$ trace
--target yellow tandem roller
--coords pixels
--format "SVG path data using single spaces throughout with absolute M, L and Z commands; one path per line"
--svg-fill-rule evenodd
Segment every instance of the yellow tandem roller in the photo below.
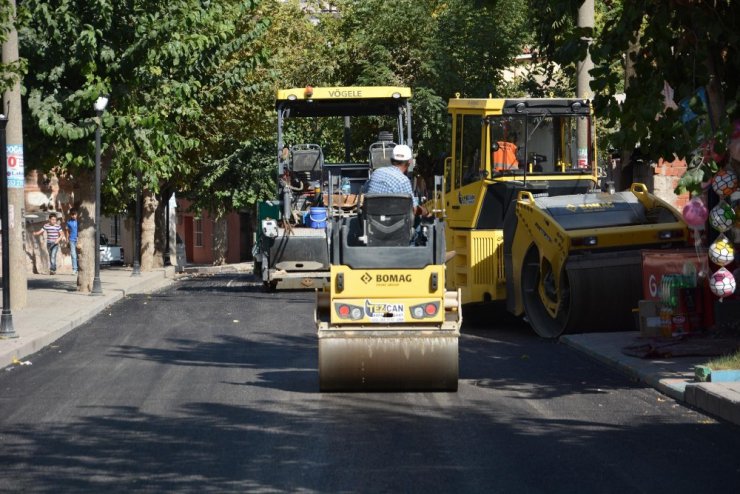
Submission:
M 316 320 L 319 342 L 319 378 L 321 391 L 408 390 L 456 391 L 458 384 L 458 339 L 462 320 L 459 292 L 445 291 L 444 242 L 443 224 L 437 220 L 429 224 L 425 245 L 410 245 L 406 226 L 401 226 L 401 236 L 390 235 L 382 239 L 373 239 L 372 216 L 362 215 L 333 222 L 332 232 L 332 261 L 329 290 L 317 293 Z M 382 215 L 386 222 L 393 223 L 392 215 Z
M 516 313 L 524 311 L 536 332 L 542 337 L 555 338 L 563 334 L 590 331 L 619 331 L 633 326 L 632 308 L 636 307 L 642 290 L 641 249 L 678 246 L 685 245 L 688 239 L 688 228 L 678 212 L 668 204 L 649 193 L 645 185 L 636 183 L 627 191 L 615 193 L 594 192 L 585 194 L 535 198 L 529 191 L 519 191 L 515 219 L 504 232 L 514 239 L 511 244 L 512 290 Z

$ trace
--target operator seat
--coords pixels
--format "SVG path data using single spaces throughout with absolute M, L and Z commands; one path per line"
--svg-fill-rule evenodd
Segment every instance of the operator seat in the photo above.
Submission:
M 291 168 L 295 175 L 306 179 L 310 181 L 320 179 L 321 169 L 324 160 L 322 151 L 320 146 L 316 144 L 298 144 L 291 147 L 292 164 Z
M 411 242 L 413 226 L 413 219 L 412 210 L 413 200 L 410 195 L 402 194 L 369 194 L 364 196 L 361 213 L 364 223 L 364 229 L 367 246 L 408 246 Z
M 391 165 L 391 161 L 390 161 L 393 149 L 397 145 L 391 141 L 381 141 L 371 144 L 369 151 L 370 155 L 370 167 L 374 170 Z

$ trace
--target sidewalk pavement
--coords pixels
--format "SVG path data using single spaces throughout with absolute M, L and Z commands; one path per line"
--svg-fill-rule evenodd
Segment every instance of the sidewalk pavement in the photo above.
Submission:
M 639 333 L 635 331 L 628 332 L 579 334 L 563 336 L 560 341 L 655 388 L 668 396 L 712 415 L 740 426 L 740 382 L 694 382 L 694 367 L 708 361 L 711 357 L 675 357 L 655 359 L 645 359 L 629 356 L 621 352 L 623 348 L 634 344 Z
M 76 292 L 76 278 L 69 273 L 52 276 L 31 274 L 28 279 L 28 303 L 26 308 L 12 312 L 13 324 L 18 339 L 0 339 L 0 369 L 25 359 L 73 329 L 83 324 L 112 304 L 130 294 L 151 292 L 167 286 L 175 280 L 175 268 L 170 266 L 133 277 L 131 268 L 110 268 L 100 271 L 103 295 L 95 296 Z M 562 336 L 562 342 L 636 378 L 677 400 L 740 426 L 740 382 L 694 383 L 694 367 L 707 361 L 708 357 L 676 357 L 657 359 L 642 359 L 622 354 L 622 348 L 635 343 L 638 332 L 594 333 Z M 221 266 L 189 265 L 184 268 L 184 274 L 251 273 L 253 263 L 240 263 Z

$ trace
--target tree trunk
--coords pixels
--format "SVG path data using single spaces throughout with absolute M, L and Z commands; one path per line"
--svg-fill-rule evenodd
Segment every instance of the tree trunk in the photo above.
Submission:
M 717 72 L 717 68 L 715 62 L 715 51 L 710 49 L 709 55 L 705 63 L 709 76 L 709 80 L 706 86 L 707 96 L 711 122 L 712 130 L 715 131 L 719 128 L 723 116 L 725 112 L 725 101 L 720 78 Z M 720 153 L 726 151 L 718 149 L 716 151 Z
M 613 174 L 616 191 L 625 190 L 632 184 L 634 175 L 633 164 L 631 166 L 632 156 L 634 149 L 621 149 L 621 159 Z M 639 33 L 636 33 L 635 42 L 630 42 L 627 49 L 625 62 L 624 85 L 626 93 L 631 84 L 631 79 L 637 76 L 631 56 L 636 55 L 640 49 L 640 40 Z
M 222 265 L 226 263 L 226 257 L 228 246 L 227 226 L 228 226 L 227 218 L 223 216 L 219 215 L 214 220 L 213 251 L 213 265 Z
M 155 219 L 158 202 L 155 194 L 151 190 L 145 189 L 143 193 L 141 236 L 141 271 L 144 272 L 150 271 L 159 266 L 155 262 L 155 239 L 156 223 Z
M 155 243 L 154 266 L 157 267 L 161 267 L 165 266 L 164 255 L 167 240 L 166 211 L 167 201 L 161 197 L 158 200 L 157 208 L 155 214 Z
M 76 176 L 79 186 L 78 226 L 78 266 L 77 289 L 82 292 L 91 292 L 95 271 L 95 256 L 100 254 L 95 252 L 95 241 L 96 227 L 94 222 L 95 208 L 95 185 L 94 174 L 92 170 L 80 170 Z

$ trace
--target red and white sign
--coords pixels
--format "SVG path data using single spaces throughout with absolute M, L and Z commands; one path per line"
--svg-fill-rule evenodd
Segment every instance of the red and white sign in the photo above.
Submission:
M 25 184 L 24 166 L 23 147 L 22 145 L 9 145 L 6 146 L 7 160 L 7 178 L 8 188 L 18 188 L 23 189 Z

